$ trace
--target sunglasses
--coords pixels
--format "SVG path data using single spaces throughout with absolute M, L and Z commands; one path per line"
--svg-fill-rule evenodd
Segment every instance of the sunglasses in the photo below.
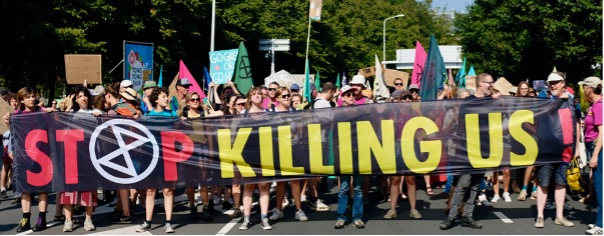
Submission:
M 275 91 L 278 89 L 276 88 L 268 88 L 268 91 Z
M 344 97 L 352 97 L 355 95 L 352 93 L 347 93 L 342 95 Z
M 396 83 L 393 85 L 398 86 L 403 86 L 403 83 Z
M 236 106 L 243 106 L 246 104 L 244 103 L 236 103 Z
M 420 91 L 417 89 L 410 89 L 412 90 L 408 90 L 413 93 L 417 93 Z
M 199 102 L 200 100 L 200 98 L 193 98 L 189 100 L 192 102 Z
M 286 95 L 281 95 L 281 98 L 286 99 L 284 98 L 288 98 L 291 96 L 288 94 L 284 94 Z

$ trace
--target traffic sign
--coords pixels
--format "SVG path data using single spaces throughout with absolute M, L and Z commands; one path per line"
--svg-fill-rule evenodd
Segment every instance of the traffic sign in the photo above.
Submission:
M 260 45 L 270 45 L 272 44 L 277 45 L 289 45 L 290 43 L 290 39 L 260 39 L 259 42 Z

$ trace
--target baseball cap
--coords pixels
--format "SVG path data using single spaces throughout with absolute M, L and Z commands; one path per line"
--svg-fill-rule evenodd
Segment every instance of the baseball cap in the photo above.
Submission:
M 416 84 L 411 84 L 407 89 L 409 90 L 414 89 L 418 89 L 419 91 L 419 86 Z
M 123 97 L 123 98 L 128 100 L 135 101 L 137 96 L 137 92 L 132 88 L 128 88 L 123 92 L 119 94 Z
M 290 86 L 290 90 L 300 90 L 300 86 L 297 84 L 295 83 Z
M 120 84 L 120 87 L 128 87 L 133 86 L 132 82 L 129 80 L 122 80 Z
M 411 95 L 408 91 L 400 90 L 396 90 L 391 94 L 391 98 L 394 99 L 400 99 L 405 95 Z
M 344 85 L 340 90 L 340 94 L 343 94 L 349 91 L 354 91 L 357 89 L 354 87 L 352 87 L 348 85 Z
M 564 78 L 563 77 L 556 73 L 550 73 L 550 75 L 548 77 L 546 82 L 548 83 L 554 81 L 564 81 Z
M 178 80 L 177 81 L 176 85 L 179 86 L 190 86 L 192 85 L 187 78 L 183 78 Z
M 154 88 L 158 87 L 157 84 L 158 83 L 152 80 L 147 80 L 149 81 L 145 81 L 143 85 L 143 89 L 152 88 Z
M 600 78 L 593 76 L 586 78 L 578 83 L 580 85 L 587 85 L 591 87 L 596 88 L 598 85 L 602 85 L 602 80 Z
M 351 84 L 358 84 L 365 85 L 366 81 L 366 78 L 361 75 L 357 74 L 358 75 L 353 76 L 352 80 L 348 83 Z

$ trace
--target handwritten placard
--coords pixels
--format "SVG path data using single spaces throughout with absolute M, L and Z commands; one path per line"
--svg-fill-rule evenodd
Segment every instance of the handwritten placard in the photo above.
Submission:
M 85 80 L 89 84 L 102 84 L 101 59 L 101 54 L 64 54 L 65 68 L 67 84 L 84 84 Z

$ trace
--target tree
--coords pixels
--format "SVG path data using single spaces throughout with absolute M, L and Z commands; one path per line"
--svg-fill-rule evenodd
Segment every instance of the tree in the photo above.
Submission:
M 478 71 L 483 71 L 496 76 L 503 76 L 514 83 L 526 79 L 537 80 L 545 80 L 555 65 L 559 71 L 565 71 L 570 82 L 576 82 L 595 73 L 594 65 L 602 65 L 602 2 L 585 0 L 575 1 L 517 0 L 478 0 L 470 7 L 467 15 L 458 15 L 455 23 L 456 33 L 460 36 L 463 53 Z

